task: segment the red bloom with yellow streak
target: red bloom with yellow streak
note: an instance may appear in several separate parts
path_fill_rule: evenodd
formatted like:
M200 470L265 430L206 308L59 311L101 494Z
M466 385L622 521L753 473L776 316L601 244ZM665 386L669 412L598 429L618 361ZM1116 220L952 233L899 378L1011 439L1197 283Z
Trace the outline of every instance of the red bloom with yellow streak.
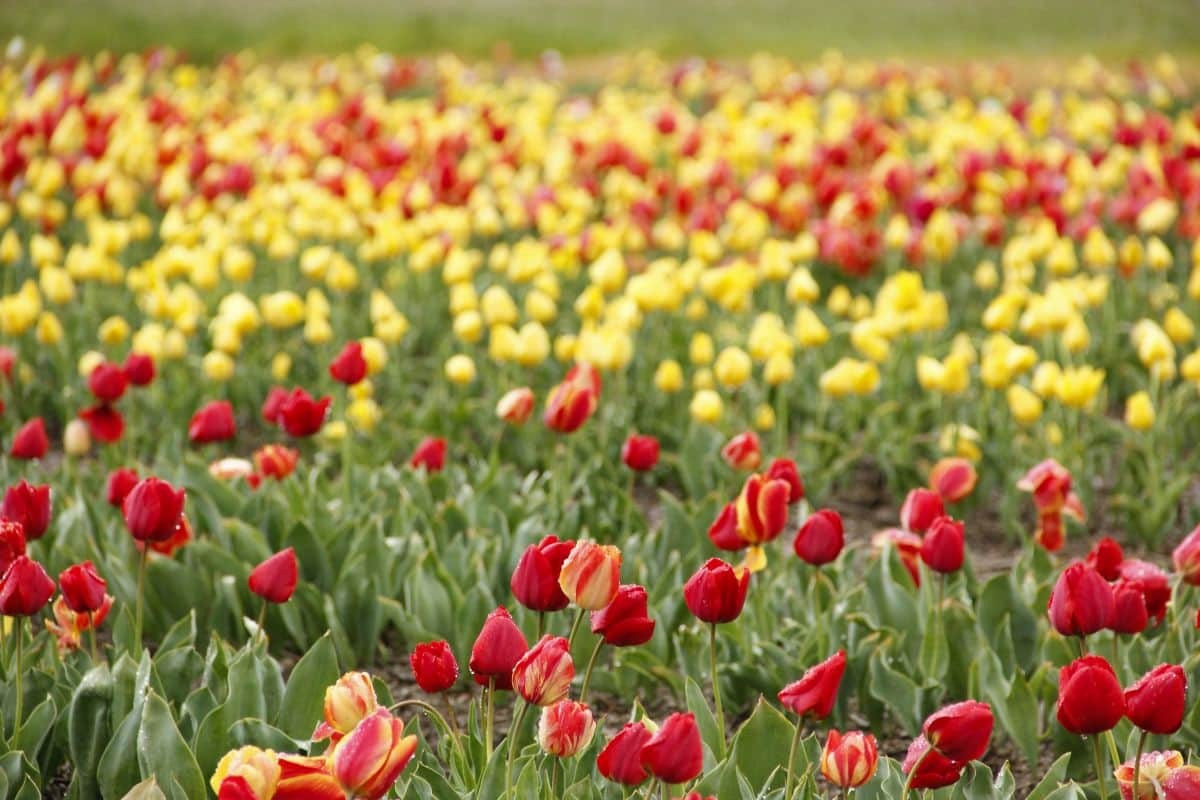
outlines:
M831 783L843 789L855 788L864 784L874 776L878 763L878 752L875 739L871 734L855 731L842 734L832 728L828 733L821 761L821 773Z
M358 723L335 747L329 759L332 773L346 793L357 800L378 800L390 790L415 752L418 738L414 735L404 736L404 723L383 708L378 708Z
M587 541L578 541L562 566L559 578L559 585L566 597L583 609L598 611L610 604L616 595L619 585L622 554L616 546L602 545Z
M957 503L972 493L978 480L978 474L973 464L967 459L960 457L947 457L937 462L930 472L929 487L938 494L945 503Z
M349 732L364 718L375 711L379 706L372 679L368 673L360 671L352 671L344 674L337 682L326 689L324 704L324 721L317 726L312 738L316 741L331 737L336 741Z
M751 547L746 561L752 572L766 567L761 545L778 537L785 527L788 519L788 504L791 490L787 481L769 479L755 473L749 477L743 487L736 504L738 535Z

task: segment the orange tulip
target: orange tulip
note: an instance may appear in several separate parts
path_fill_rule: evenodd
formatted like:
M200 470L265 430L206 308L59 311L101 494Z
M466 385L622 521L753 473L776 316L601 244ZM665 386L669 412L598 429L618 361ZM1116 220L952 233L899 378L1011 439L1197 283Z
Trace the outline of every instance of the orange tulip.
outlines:
M621 551L615 546L598 544L587 541L578 541L565 561L559 576L559 585L565 595L580 608L595 611L605 608L615 597L619 586L622 557Z
M371 676L365 672L346 672L337 682L326 689L324 704L324 720L317 728L312 737L316 740L332 737L337 739L353 730L363 718L372 713L379 707Z

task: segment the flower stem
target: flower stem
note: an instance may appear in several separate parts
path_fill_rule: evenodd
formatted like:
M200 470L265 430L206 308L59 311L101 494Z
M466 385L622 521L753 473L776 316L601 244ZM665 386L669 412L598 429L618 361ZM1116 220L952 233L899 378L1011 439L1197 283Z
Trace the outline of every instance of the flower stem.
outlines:
M94 612L88 612L89 626L90 651L93 664L98 663L98 652L95 617Z
M1097 775L1099 795L1100 800L1107 800L1107 790L1106 779L1104 773L1104 759L1098 735L1092 737L1094 763Z
M514 788L512 780L512 769L516 751L516 741L521 723L529 706L527 703L522 703L512 720L508 735L508 750L505 771L505 791L507 799L514 797Z
M144 602L144 590L148 556L148 546L144 545L140 557L137 588L134 639L140 651L142 647Z
M600 638L596 644L589 659L585 672L579 698L580 703L586 702L586 698L593 670L602 647L604 643L604 639Z
M581 607L578 611L569 633L567 650L570 651L583 619L586 612L586 610Z
M902 792L900 796L900 800L906 800L911 787L912 781L924 761L933 750L930 746L913 765L908 774Z
M487 760L490 760L493 751L494 733L493 729L494 725L495 703L494 699L495 689L495 677L489 677L486 693L485 730L485 751Z
M257 619L257 624L255 633L256 637L261 637L265 640L266 639L265 628L265 621L268 608L266 600L264 599L260 612Z
M802 720L797 720L788 755L786 778L786 787L782 800L790 800L792 795L795 779L794 763L796 755L803 732L803 727Z
M12 739L16 741L19 735L22 724L23 700L23 665L22 661L23 649L23 617L15 617L13 627L15 635L15 664L16 668L15 683L16 696L15 701L15 715Z
M720 753L719 751L720 760L724 760L727 752L726 739L726 728L717 672L716 641L717 630L716 623L710 623L710 668L713 697L719 732Z
M546 612L542 611L539 611L537 617L536 640L540 640L544 634L546 618Z
M1141 730L1139 736L1134 763L1133 772L1133 795L1137 797L1140 793L1139 787L1140 775L1140 763L1144 748L1147 736L1147 731Z

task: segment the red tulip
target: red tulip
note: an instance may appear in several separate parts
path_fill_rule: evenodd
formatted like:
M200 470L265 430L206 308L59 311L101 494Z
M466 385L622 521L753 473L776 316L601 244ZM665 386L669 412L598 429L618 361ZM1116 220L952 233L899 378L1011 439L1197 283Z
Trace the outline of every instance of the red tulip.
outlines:
M1164 796L1161 790L1166 784L1169 777L1185 765L1181 752L1172 750L1163 752L1155 751L1142 754L1140 761L1136 795L1134 789L1134 764L1131 758L1114 771L1122 800L1162 800ZM1168 793L1164 797L1180 800L1180 796ZM1200 795L1196 795L1196 800L1200 800Z
M335 380L348 386L352 386L362 381L367 374L368 366L363 354L363 349L361 343L357 341L351 341L346 344L329 366L329 373Z
M1032 492L1035 505L1040 514L1065 510L1074 514L1083 509L1078 507L1078 499L1073 497L1071 490L1073 481L1069 471L1053 459L1047 459L1030 469L1017 483L1018 490Z
M1119 578L1138 587L1143 594L1149 618L1157 624L1165 618L1167 606L1171 598L1171 588L1168 575L1154 564L1138 559L1125 559L1118 569Z
M872 539L873 546L882 550L889 545L894 546L901 563L909 574L915 586L921 585L919 564L921 560L920 555L923 542L920 536L897 528L888 528L875 534Z
M686 605L693 615L702 621L713 624L730 622L739 616L744 605L750 581L750 571L742 567L735 568L720 559L711 558L685 583L683 591Z
M106 499L109 504L118 508L122 506L124 499L139 481L138 473L133 468L118 468L110 472L106 481Z
M782 458L776 458L771 462L765 475L768 480L784 480L789 486L788 504L795 504L804 498L805 494L803 483L796 464L792 459Z
M793 548L797 556L806 562L815 566L821 566L836 559L844 546L844 535L842 519L838 513L830 509L822 509L813 513L801 526L793 542Z
M935 492L929 489L919 488L910 491L906 497L900 512L901 525L908 531L915 533L924 533L932 524L934 520L944 515L944 509L941 497Z
M201 407L193 416L189 425L188 434L190 441L197 444L203 444L228 440L233 438L236 434L236 426L232 406L228 401L221 400L210 402Z
M1181 726L1186 707L1187 681L1183 670L1179 665L1162 664L1154 668L1126 690L1124 694L1126 714L1134 725L1150 734L1173 735Z
M136 353L130 353L122 367L129 384L138 387L143 387L152 383L156 375L156 368L153 358L148 355Z
M166 539L142 542L135 539L135 545L139 551L144 551L148 546L151 551L167 557L172 556L192 539L191 527L186 514L181 514L178 524L172 533Z
M1169 773L1163 784L1164 793L1164 800L1200 800L1200 766L1192 765L1185 765Z
M37 417L25 423L15 434L10 450L10 454L13 458L25 460L36 460L44 457L49 449L49 441L42 418Z
M529 545L523 553L511 577L510 586L517 601L530 610L541 612L553 612L565 608L570 601L559 585L559 577L563 565L576 543L569 540L560 541L555 535L548 535L541 542Z
M642 750L653 736L642 722L629 722L609 740L597 757L597 769L606 779L627 786L638 786L649 776L641 762Z
M1057 720L1069 731L1078 735L1091 735L1104 732L1116 726L1126 712L1124 696L1111 665L1103 658L1095 655L1086 655L1060 669Z
M1133 634L1141 633L1148 626L1149 616L1144 595L1138 583L1127 581L1119 581L1113 585L1114 612L1108 628L1116 633Z
M1082 636L1094 633L1107 627L1114 613L1113 591L1109 584L1092 568L1081 562L1077 562L1068 566L1059 577L1051 594L1048 611L1052 626L1063 636L1077 635Z
M970 495L976 485L978 477L974 466L969 460L959 457L948 457L937 462L931 471L929 480L930 488L934 490L942 500L948 503L956 503Z
M277 412L278 423L289 435L299 438L312 436L321 429L332 400L328 396L316 400L302 388L296 388L280 401ZM264 417L268 409L264 407Z
M619 549L611 545L599 545L593 542L582 540L577 542L563 564L559 577L559 585L566 597L581 608L593 611L601 610L610 604L616 596L619 586L622 555Z
M294 549L289 547L261 562L249 575L248 584L250 591L269 602L277 604L287 603L294 592L298 582L298 563Z
M0 518L0 576L4 573L18 557L26 554L26 540L21 523Z
M1063 516L1060 511L1046 512L1039 515L1039 525L1035 533L1035 541L1048 552L1056 552L1062 549L1065 539Z
M282 480L290 475L296 468L300 455L297 450L278 444L268 444L260 448L254 453L253 458L257 470L261 475L278 480Z
M654 436L646 435L630 434L622 446L621 459L626 466L635 471L649 471L656 466L659 456L659 442Z
M566 697L575 674L574 664L570 653L567 639L561 636L545 635L522 656L514 666L511 679L514 690L528 703L544 707L553 705Z
M110 362L104 362L94 368L88 378L88 385L89 389L97 400L104 404L110 404L119 400L126 390L128 381L126 374L121 367Z
M546 426L557 432L567 434L578 430L594 412L598 405L598 396L589 381L579 381L565 380L552 389L547 401L543 419Z
M497 402L496 413L499 418L512 425L523 425L531 417L535 402L534 392L528 387L521 387L509 391Z
M1085 562L1098 572L1105 580L1114 581L1118 579L1120 566L1124 559L1123 551L1119 543L1107 536L1099 540L1088 554Z
M148 542L165 541L175 534L181 523L185 498L184 489L177 490L167 482L154 477L148 477L137 484L128 494L122 504L123 515L128 529L135 540Z
M878 763L878 754L876 741L872 735L856 731L842 734L832 728L828 733L820 763L822 775L832 784L843 789L855 788L864 784L874 776Z
M753 471L760 465L762 456L759 438L756 433L748 431L737 435L730 439L721 449L721 456L731 468L747 471Z
M788 519L788 500L790 488L784 480L770 480L757 473L747 478L736 504L738 534L747 544L756 545L773 540L783 531Z
M778 694L778 698L782 705L801 717L810 713L815 720L823 720L832 712L847 662L845 650L839 650L829 658L806 671L800 679L784 687Z
M17 359L17 354L11 347L0 345L0 376L6 380L11 379L13 368Z
M423 468L429 473L437 472L443 469L446 460L447 442L444 438L427 436L421 440L410 459L410 466L414 468Z
M51 518L51 493L49 485L32 485L22 479L18 484L9 488L5 493L3 500L0 504L0 518L16 522L22 526L24 538L28 541L34 541L41 538L48 530Z
M954 520L947 516L941 516L934 521L925 535L921 549L921 559L934 571L945 574L959 570L963 566L965 542L962 522Z
M92 437L101 443L110 444L120 441L124 433L125 423L123 415L115 408L107 404L101 403L84 409L79 412L78 417L84 421Z
M922 733L931 746L944 756L952 761L963 763L981 758L986 751L995 723L989 704L968 700L944 707L927 718L923 726Z
M330 770L347 794L359 800L378 800L388 793L415 752L418 738L414 735L404 736L404 724L383 708L379 708L366 717L332 749Z
M458 664L448 642L440 640L417 644L410 656L410 664L415 680L423 691L434 694L449 690L457 681L459 673Z
M289 397L289 393L286 389L276 386L270 389L261 408L261 415L263 420L268 423L274 425L281 425L281 411L284 404Z
M738 532L737 519L737 507L735 503L727 503L707 531L711 542L719 549L729 551L737 551L746 547L747 543Z
M699 730L693 713L675 713L669 716L643 747L641 753L641 763L653 776L667 784L680 784L690 781L699 775L703 767L703 748Z
M1197 526L1174 550L1172 556L1175 569L1186 583L1196 586L1200 586L1200 526Z
M40 611L54 594L55 584L40 564L21 554L13 562L0 578L0 614L13 617L32 616Z
M931 746L923 735L913 741L908 750L902 765L902 770L908 777L907 784L913 789L936 789L957 783L966 765L947 758Z
M544 751L559 758L566 758L576 755L590 744L595 732L595 722L592 714L586 704L564 699L544 709L540 719L537 734L539 744Z
M593 633L601 636L607 644L618 647L637 646L645 643L654 635L655 621L647 616L647 593L644 587L634 584L619 586L617 593L612 602L604 608L591 613L590 624Z
M524 636L504 607L500 606L489 615L473 645L468 665L476 683L485 686L494 681L495 689L512 691L512 672L515 665L526 651L528 646Z
M88 613L97 611L105 602L107 583L97 572L93 563L88 560L68 568L59 574L59 586L67 606L76 613Z

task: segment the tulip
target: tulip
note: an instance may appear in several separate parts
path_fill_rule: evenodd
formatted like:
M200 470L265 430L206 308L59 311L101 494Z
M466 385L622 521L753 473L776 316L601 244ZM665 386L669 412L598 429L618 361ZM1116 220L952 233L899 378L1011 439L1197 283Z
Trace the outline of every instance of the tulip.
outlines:
M324 423L331 401L330 397L322 397L317 401L302 388L296 388L279 400L276 419L281 427L291 436L299 438L311 436L318 432ZM268 408L264 407L264 417L266 417Z
M648 435L629 434L621 449L621 459L626 466L635 471L649 471L656 466L659 456L659 443L656 437Z
M84 456L91 450L91 435L88 425L80 419L76 419L66 422L63 433L63 451L70 456Z
M576 755L590 743L595 731L595 723L592 713L584 703L563 699L555 704L545 708L539 721L537 735L538 743L545 752L560 758L566 758Z
M1104 658L1094 655L1082 656L1060 670L1057 718L1064 728L1075 734L1087 736L1104 732L1113 728L1125 714L1125 702L1123 693L1112 668Z
M110 472L106 481L106 499L109 504L118 508L122 507L125 498L139 482L138 472L131 468L118 468Z
M960 457L949 457L938 461L930 472L929 485L945 503L956 503L970 495L976 486L978 477L974 465L967 459Z
M1200 524L1173 550L1172 557L1175 570L1180 576L1184 582L1194 586L1200 586Z
M366 361L363 355L363 345L357 341L351 341L346 344L329 366L329 373L335 380L348 386L352 386L362 381L366 376L368 370Z
M566 697L575 674L574 664L570 654L568 640L563 637L546 635L531 647L514 665L511 678L513 688L527 703L548 708Z
M577 542L564 563L559 576L559 585L566 597L581 609L594 611L601 610L612 602L618 590L622 555L619 549L610 545L601 545L582 540Z
M228 440L233 438L236 434L236 424L234 418L232 406L228 401L221 400L208 403L203 406L192 416L188 431L189 440L196 444L203 444Z
M371 677L364 671L346 673L326 689L323 706L324 719L315 730L312 739L319 740L332 737L337 740L354 729L362 720L379 708L377 697Z
M276 385L270 389L261 408L261 416L264 421L272 425L281 425L281 411L284 404L289 396L289 392L285 389Z
M900 515L901 524L905 530L914 533L925 533L936 519L944 515L942 497L930 489L918 488L909 492L901 508Z
M509 391L502 396L496 407L496 416L512 425L523 425L531 417L535 402L534 392L528 387L520 387Z
M752 471L758 468L762 458L759 437L752 430L737 435L730 439L721 449L721 455L725 462L732 468L745 471Z
M1053 459L1047 459L1031 468L1017 483L1018 490L1032 492L1035 505L1040 515L1052 512L1065 511L1075 516L1082 516L1082 509L1077 498L1071 491L1073 479L1069 471Z
M440 640L417 644L410 656L410 664L415 680L423 691L434 694L449 690L457 681L460 669L448 642Z
M163 556L170 557L192 539L191 527L186 514L180 516L179 524L171 536L164 540L147 542L134 541L139 551L144 551L148 549Z
M377 800L388 793L415 752L418 738L414 735L404 736L404 724L385 709L379 708L368 715L333 748L331 759L331 772L348 795L359 800Z
M22 527L24 538L28 541L34 541L42 537L48 529L51 517L51 494L49 485L31 485L25 479L5 491L3 500L0 504L0 518L19 523Z
M87 425L90 435L101 443L110 444L120 441L124 433L125 427L124 417L117 409L109 405L102 403L84 409L79 412L78 416Z
M326 758L316 758L293 755L280 755L278 761L281 773L273 800L346 800L346 794L329 770L330 765Z
M253 460L259 474L277 480L281 480L287 477L294 471L299 459L300 454L297 450L278 444L269 444L260 448L253 454Z
M1124 696L1127 716L1135 726L1148 733L1164 735L1174 734L1181 726L1186 705L1187 681L1183 668L1177 665L1161 664L1147 673L1125 691Z
M96 366L89 375L88 380L89 389L97 400L105 404L110 404L119 400L126 390L128 380L125 372L121 367L110 362L105 362Z
M1116 633L1133 634L1141 633L1148 626L1149 616L1144 595L1138 583L1129 581L1118 581L1112 588L1114 600L1114 612L1108 628Z
M29 617L38 613L49 601L55 590L55 584L40 564L24 555L18 555L0 578L0 614L13 617Z
M652 739L652 734L641 721L626 723L622 729L609 740L597 757L597 769L608 780L630 787L637 786L644 782L649 775L642 764L642 753L644 746Z
M269 800L275 796L280 776L280 768L275 752L248 745L230 751L223 756L211 778L210 785L220 800Z
M1114 611L1113 589L1095 570L1083 563L1077 562L1067 567L1059 577L1051 594L1048 609L1051 624L1062 636L1085 636L1108 627Z
M1170 777L1185 765L1181 752L1173 751L1143 753L1138 759L1127 761L1115 770L1114 775L1117 781L1121 797L1125 800L1160 800L1163 796L1158 789L1164 787ZM1167 794L1168 798L1180 796ZM1196 786L1200 790L1200 782ZM1184 794L1183 798L1190 797Z
M148 355L137 353L130 353L122 367L129 384L138 387L144 387L152 383L156 374L156 369L154 359Z
M946 516L935 519L924 538L920 553L922 560L934 571L944 574L953 573L962 567L964 559L964 543L963 523Z
M693 615L704 622L714 624L730 622L739 616L745 601L751 575L747 569L733 567L718 558L708 560L685 584L683 591L686 605Z
M822 775L832 784L844 790L861 786L874 776L878 764L878 754L876 742L872 735L856 731L849 732L843 735L832 728L828 733L820 763Z
M894 547L902 565L910 575L915 586L919 587L921 583L920 574L920 553L923 542L921 537L906 531L896 528L889 528L875 534L872 539L873 546L879 549L883 549L890 545Z
M4 519L0 519L0 577L18 557L26 554L26 540L23 527L19 522Z
M926 719L922 732L927 742L940 753L951 761L963 763L981 758L986 751L993 730L994 720L989 704L969 700L944 707Z
M641 763L653 776L667 784L681 784L690 781L699 775L703 767L703 748L699 730L694 715L690 713L675 713L667 717L662 725L643 746L641 753Z
M250 591L270 603L280 604L288 602L294 592L298 581L298 563L294 549L289 547L265 560L255 567L247 578Z
M719 549L729 551L737 551L743 549L747 544L738 531L737 520L737 503L727 503L707 531L711 542Z
M787 483L789 488L788 504L795 504L804 498L805 494L803 483L796 464L793 460L785 458L776 458L770 464L765 474L766 478L770 480L781 480Z
M500 690L512 691L512 670L527 649L527 643L521 631L513 621L505 608L501 605L489 615L473 645L469 661L469 667L476 684L491 685Z
M410 459L410 466L415 469L423 468L430 473L441 471L445 465L447 446L447 442L444 438L427 436L421 440Z
M10 449L10 456L17 459L32 460L43 458L49 450L49 441L42 418L37 416L19 428L15 434Z
M185 499L184 489L177 490L168 483L155 477L148 477L134 486L122 503L122 510L127 527L136 541L160 541L170 538L179 526Z
M577 543L568 540L560 541L555 535L548 535L541 542L529 545L523 553L511 577L510 586L517 601L530 610L541 612L551 612L561 610L569 604L570 600L563 592L559 584L559 577L564 563Z
M88 613L97 611L105 602L107 583L97 572L93 563L89 560L69 567L59 574L60 589L68 607L76 613Z
M933 748L923 735L913 741L908 750L902 764L902 771L908 776L905 785L905 791L902 797L907 796L907 789L936 789L957 783L966 765L949 759Z
M1119 576L1119 569L1124 559L1123 551L1119 543L1107 536L1099 540L1088 554L1085 562L1094 569L1107 581L1115 581Z
M787 524L790 487L784 480L769 480L758 474L749 476L736 502L738 535L747 543L755 547L776 538Z
M632 584L619 586L617 593L612 602L603 609L592 612L590 618L591 631L600 636L605 643L618 647L637 646L645 643L652 637L655 629L655 621L647 616L647 592L643 586Z
M1200 766L1192 765L1184 765L1172 771L1163 782L1165 800L1200 800Z
M1167 606L1171 598L1171 588L1168 575L1154 564L1138 559L1124 559L1118 569L1118 576L1121 581L1134 585L1142 592L1147 609L1148 616L1157 624L1165 618Z
M820 566L835 560L844 546L844 533L842 519L836 511L829 509L822 509L813 513L801 526L793 542L793 548L797 556L813 566Z
M1061 512L1055 511L1039 514L1039 524L1034 537L1036 542L1048 552L1054 553L1062 549L1065 539L1063 516Z
M598 403L598 395L590 382L568 379L557 385L549 394L543 418L547 427L559 433L568 434L578 430L596 410Z
M840 650L827 659L806 671L800 679L784 687L778 694L778 698L782 705L801 717L811 714L814 719L823 720L829 716L836 701L839 687L846 668L847 660L845 650Z

